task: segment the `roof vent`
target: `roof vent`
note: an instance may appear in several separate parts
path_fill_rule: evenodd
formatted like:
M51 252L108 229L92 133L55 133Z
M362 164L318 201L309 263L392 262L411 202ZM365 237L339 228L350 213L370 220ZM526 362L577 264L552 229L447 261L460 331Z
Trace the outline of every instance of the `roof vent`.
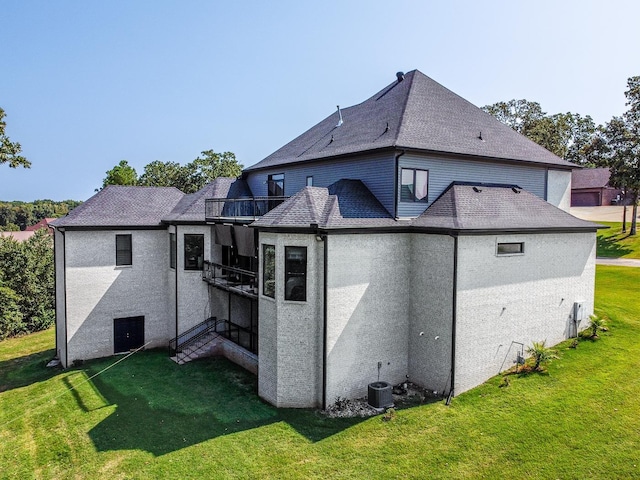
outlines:
M482 192L482 189L479 188L475 186L474 185L473 190L474 192L478 193Z
M398 72L396 73L397 79L397 81L400 82L404 80L404 73L402 72Z
M337 127L341 126L343 124L343 120L341 112L339 105L337 105L337 109L339 117L339 120L336 126Z

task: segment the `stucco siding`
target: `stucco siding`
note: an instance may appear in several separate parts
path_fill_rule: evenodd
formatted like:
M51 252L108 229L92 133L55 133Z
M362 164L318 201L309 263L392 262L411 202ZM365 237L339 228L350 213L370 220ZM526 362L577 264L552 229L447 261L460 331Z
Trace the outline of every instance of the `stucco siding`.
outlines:
M562 234L536 234L497 236L464 236L459 238L458 263L455 374L455 393L458 394L513 366L522 343L525 349L534 341L546 341L548 346L554 345L574 334L572 311L574 302L584 302L584 319L578 329L584 329L594 304L593 290L595 275L595 233L566 233ZM500 256L496 254L497 242L524 242L524 255Z
M66 311L64 262L65 250L64 234L57 230L54 231L55 275L55 282L56 334L56 344L57 350L56 354L65 368L67 366L66 361L67 346L66 345Z
M453 310L454 238L444 235L412 234L411 239L411 270L410 293L411 305L409 317L409 346L408 373L411 380L431 391L436 391L440 394L448 392L450 386L452 323Z
M179 225L177 229L177 245L178 291L178 332L181 333L209 318L211 311L208 299L208 285L202 278L202 270L185 270L184 236L191 234L204 234L204 260L210 261L211 243L211 227L207 225L198 226L194 225ZM168 248L164 248L168 253Z
M65 232L66 250L66 277L68 353L69 364L78 359L86 359L106 356L114 354L114 318L144 316L145 322L144 342L149 342L148 348L164 346L168 343L167 326L170 320L167 305L167 294L168 236L165 230L132 230L128 231L69 231ZM132 234L132 266L115 266L115 234Z
M260 233L260 244L275 245L276 255L276 284L275 299L261 296L259 303L260 320L259 327L259 372L258 377L259 395L279 407L314 407L320 405L322 397L321 385L322 381L322 311L323 275L320 267L323 256L323 242L317 241L315 235L279 234ZM284 300L285 272L285 246L300 246L307 247L307 297L305 302Z
M571 204L571 171L549 169L547 172L547 196L546 200L550 203L567 212L569 212Z
M408 234L382 235L362 235L334 235L328 237L327 345L327 403L332 403L339 397L354 398L366 396L368 384L379 379L395 384L405 380L408 369L407 356L408 344L409 284L411 263Z

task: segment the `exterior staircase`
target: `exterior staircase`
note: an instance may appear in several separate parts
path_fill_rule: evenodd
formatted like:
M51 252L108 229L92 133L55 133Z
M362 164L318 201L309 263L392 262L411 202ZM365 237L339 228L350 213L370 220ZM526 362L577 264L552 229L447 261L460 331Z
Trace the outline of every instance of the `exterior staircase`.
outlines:
M169 345L170 353L170 358L179 364L183 364L201 357L211 355L215 345L215 341L220 335L216 332L217 326L223 322L215 317L211 317L206 320L184 332L177 337L171 340Z

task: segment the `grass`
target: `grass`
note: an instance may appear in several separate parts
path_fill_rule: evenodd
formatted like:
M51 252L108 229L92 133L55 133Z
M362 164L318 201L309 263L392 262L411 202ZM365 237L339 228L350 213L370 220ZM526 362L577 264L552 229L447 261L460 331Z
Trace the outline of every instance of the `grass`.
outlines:
M153 351L137 354L90 380L92 376L113 363L114 358L90 362L81 368L64 371L45 369L43 365L52 354L53 335L51 331L0 343L0 450L0 478L444 478L640 478L640 311L637 288L640 283L640 268L597 266L597 312L608 316L610 330L595 341L583 339L575 350L565 345L556 346L560 358L549 363L546 374L510 375L510 386L500 389L501 376L455 398L449 407L439 402L398 410L387 422L378 417L368 419L328 420L309 410L278 410L255 398L255 378L224 360L206 360L179 367L168 360L165 352Z
M597 236L597 256L601 257L618 258L625 258L640 259L640 235L632 236L629 235L630 227L630 222L627 222L627 229L626 233L622 233L622 222L598 222L598 223L609 226L609 229L599 230Z

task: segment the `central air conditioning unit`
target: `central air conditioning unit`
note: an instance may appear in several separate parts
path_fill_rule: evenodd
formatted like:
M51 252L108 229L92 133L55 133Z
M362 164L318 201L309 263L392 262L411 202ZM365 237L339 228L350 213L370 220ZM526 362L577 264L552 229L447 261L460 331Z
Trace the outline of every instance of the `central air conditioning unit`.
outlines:
M379 381L368 384L368 404L375 408L382 409L393 406L392 385L386 382L380 381Z

